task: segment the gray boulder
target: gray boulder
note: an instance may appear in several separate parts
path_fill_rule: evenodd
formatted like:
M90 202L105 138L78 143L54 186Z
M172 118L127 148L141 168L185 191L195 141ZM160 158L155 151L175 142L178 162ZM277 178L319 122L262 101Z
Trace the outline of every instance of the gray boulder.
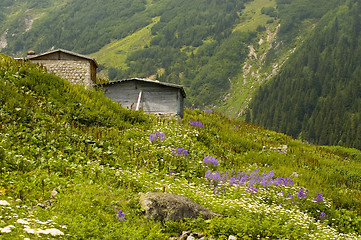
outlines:
M221 216L199 205L188 198L181 196L166 193L158 192L149 192L145 194L140 192L140 204L142 209L145 210L145 214L146 218L158 221L177 221L186 218L196 218L200 216L204 219L208 219L215 216Z

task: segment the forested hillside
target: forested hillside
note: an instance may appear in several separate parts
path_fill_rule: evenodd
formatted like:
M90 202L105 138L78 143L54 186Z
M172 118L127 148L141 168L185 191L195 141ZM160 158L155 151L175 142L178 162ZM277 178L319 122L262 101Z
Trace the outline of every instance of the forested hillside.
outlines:
M299 35L299 25L306 19L317 19L334 7L336 1L326 1L244 0L240 1L232 0L221 1L215 0L197 0L193 1L165 0L108 1L104 2L93 0L82 1L76 0L69 0L61 2L50 0L35 1L21 0L17 1L3 1L0 6L0 12L3 20L0 24L1 44L2 51L13 56L24 56L27 50L32 49L39 53L54 48L62 48L85 54L92 54L99 57L100 69L105 70L111 80L132 77L151 77L163 81L183 84L188 94L187 103L196 106L218 106L223 100L224 95L237 85L242 79L243 65L249 53L249 46L267 31L274 31L279 22L281 22L280 32L284 34L282 45L270 51L270 57L261 65L268 65L278 61L279 53L283 48L288 49L290 44L294 44L294 37ZM268 42L259 46L258 53L265 54L264 49L272 43ZM244 11L249 2L254 5L245 15ZM251 89L251 85L241 85L241 91ZM246 101L242 96L237 102ZM113 55L111 61L105 56ZM237 99L237 91L233 95ZM230 111L228 107L222 111ZM107 47L110 43L114 47Z
M129 0L100 2L95 0L79 1L68 0L61 3L52 0L34 1L22 0L16 2L10 1L1 11L10 12L10 17L16 18L16 22L9 21L7 26L3 26L3 30L8 27L8 38L9 42L4 51L8 53L17 54L32 49L38 52L46 51L53 47L74 50L81 53L88 54L96 51L115 38L121 38L143 26L151 19L134 15L145 10L146 6L145 0ZM26 18L34 21L30 29L24 31L24 22Z
M356 1L351 1L346 4L328 13L315 28L313 33L295 53L277 76L267 84L261 87L252 101L248 118L251 121L271 129L306 139L313 143L350 146L361 149L361 66L360 62L361 52L360 18L361 10L361 4Z
M251 41L255 33L249 32L232 31L241 22L242 10L246 1L229 0L225 1L210 0L180 1L170 0L154 1L108 1L104 3L93 0L84 1L70 0L63 4L48 0L41 2L41 6L31 4L27 1L7 2L0 10L7 14L1 30L3 39L7 40L7 45L1 50L11 55L23 54L29 49L33 49L37 52L46 51L53 47L71 50L85 54L95 53L108 44L130 37L129 41L134 42L132 36L146 27L151 28L148 37L143 34L141 38L150 40L136 45L136 48L129 49L125 52L121 50L116 52L120 56L118 61L99 63L108 71L111 79L133 77L149 77L154 74L157 79L164 81L183 84L189 94L188 103L202 106L216 103L230 87L230 79L235 77L241 70L242 62L248 53L247 42ZM32 24L26 30L20 26L27 18Z
M229 78L235 76L240 70L240 64L248 54L247 43L251 40L251 35L232 31L235 26L239 21L239 15L244 7L243 1L230 0L226 1L216 1L202 0L197 2L191 1L175 1L169 4L169 8L161 16L160 20L152 29L153 38L149 47L136 52L128 58L130 72L125 75L139 74L143 76L153 75L159 69L165 69L157 78L160 80L184 84L187 88L192 103L198 106L203 106L217 101L230 87Z

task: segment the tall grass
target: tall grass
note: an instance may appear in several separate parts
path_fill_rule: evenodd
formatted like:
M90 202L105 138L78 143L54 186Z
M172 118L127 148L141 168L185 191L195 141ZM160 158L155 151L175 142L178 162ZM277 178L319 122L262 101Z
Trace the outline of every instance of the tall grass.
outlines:
M361 205L360 152L354 149L314 146L251 124L239 122L210 111L186 110L182 121L160 119L138 112L125 109L106 98L102 92L94 90L89 91L80 86L74 86L30 63L16 61L0 55L0 194L2 219L0 223L1 239L16 239L26 237L78 239L167 239L187 230L203 232L207 237L213 236L218 239L226 239L230 234L245 239L277 238L300 239L349 239L361 233ZM145 219L138 202L138 193L150 191L162 191L186 196L224 216L206 221L201 219L185 220L178 222L158 223ZM268 186L260 184L231 184L230 177L236 178L238 173L250 174L257 169L260 177L272 171L274 178L292 178L294 186ZM221 181L210 182L205 176L211 172L230 174ZM308 190L309 197L296 200L301 187ZM65 235L53 236L43 233L53 227ZM126 220L117 221L117 213L121 210ZM207 164L205 159L217 159L218 164ZM324 200L318 202L314 200L321 192ZM282 144L287 146L285 151L277 150ZM23 220L30 224L24 225Z

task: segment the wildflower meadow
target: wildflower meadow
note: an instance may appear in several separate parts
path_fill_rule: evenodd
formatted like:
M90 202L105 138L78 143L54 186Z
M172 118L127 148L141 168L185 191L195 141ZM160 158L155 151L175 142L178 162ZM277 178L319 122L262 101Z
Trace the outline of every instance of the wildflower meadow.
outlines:
M202 233L205 239L228 239L231 235L240 239L361 239L361 151L335 146L317 146L253 125L233 120L219 114L213 110L186 109L183 120L158 118L141 112L125 109L105 97L101 90L87 90L57 77L30 63L16 61L0 54L0 239L169 239L180 236L184 230ZM140 192L165 192L184 196L220 215L206 221L201 218L164 222L158 222L147 219L139 203ZM282 145L282 151L276 150Z

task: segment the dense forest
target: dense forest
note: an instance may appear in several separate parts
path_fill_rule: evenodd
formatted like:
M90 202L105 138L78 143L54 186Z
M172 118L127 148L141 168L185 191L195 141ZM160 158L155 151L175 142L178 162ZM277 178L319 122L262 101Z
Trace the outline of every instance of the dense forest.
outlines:
M130 68L122 76L137 75L148 76L154 73L160 68L164 68L163 74L157 79L168 82L181 83L188 87L188 91L191 98L190 102L198 107L210 102L214 103L229 89L230 85L228 78L233 77L240 71L240 63L247 56L248 52L246 43L250 41L251 34L239 33L238 32L232 33L232 29L239 20L239 15L244 7L243 1L230 0L224 1L201 0L196 2L192 1L180 1L169 3L169 10L162 14L159 22L152 29L153 38L149 47L138 51L131 55L128 60Z
M40 53L53 47L74 50L86 54L97 51L104 45L110 42L111 39L123 37L143 26L147 25L148 18L138 16L134 17L137 13L145 10L145 0L136 0L110 1L102 2L94 0L80 1L66 1L65 4L58 5L54 8L50 8L56 4L51 0L45 0L33 5L31 1L22 1L24 6L17 4L14 8L25 8L28 13L18 17L16 21L10 23L8 34L12 36L14 42L8 45L4 52L14 54L28 50L30 48ZM41 9L45 9L42 17L34 23L29 31L21 32L24 31L24 18L31 16L31 12L41 11ZM9 3L10 7L16 3Z
M248 120L275 130L308 140L313 143L351 146L357 148L361 148L361 83L360 79L361 69L359 60L361 56L360 34L361 28L360 16L361 12L361 4L355 1L351 2L327 14L315 28L313 35L297 50L282 70L279 75L267 84L261 87L254 98L248 114Z

